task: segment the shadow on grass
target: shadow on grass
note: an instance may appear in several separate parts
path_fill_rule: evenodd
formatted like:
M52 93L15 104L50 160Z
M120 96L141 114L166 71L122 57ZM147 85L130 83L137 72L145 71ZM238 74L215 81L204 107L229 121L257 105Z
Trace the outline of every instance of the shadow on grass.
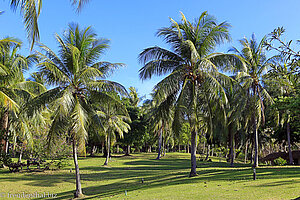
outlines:
M185 158L175 158L175 156L166 157L160 160L144 158L138 156L133 158L118 158L121 163L122 161L125 167L108 167L98 166L91 166L81 167L81 180L88 186L83 188L83 191L86 196L85 199L111 197L117 195L122 194L126 191L144 190L152 188L161 188L167 185L182 185L186 184L210 182L212 184L218 184L214 181L229 181L252 180L252 170L249 164L236 164L235 167L229 167L229 163L219 162L198 162L198 176L189 179L188 174L190 166L190 160ZM57 183L66 182L75 183L75 175L65 171L58 174L44 174L40 173L34 174L25 174L19 177L10 177L0 178L0 181L12 182L25 181L29 181L28 185L47 187L55 186ZM294 177L300 176L300 170L296 167L286 167L279 168L275 167L257 168L257 178L270 179L291 178L290 181L285 180L268 183L249 186L250 187L268 187L279 186L283 184L288 184L299 183L299 180L293 180ZM57 194L57 199L71 199L73 196L74 189ZM97 182L96 185L89 186L89 182ZM88 158L87 162L94 158ZM144 183L141 182L143 177Z

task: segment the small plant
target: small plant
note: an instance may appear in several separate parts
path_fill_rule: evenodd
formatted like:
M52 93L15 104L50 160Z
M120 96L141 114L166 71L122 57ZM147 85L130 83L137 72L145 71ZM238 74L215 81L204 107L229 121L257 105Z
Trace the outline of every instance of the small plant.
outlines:
M55 160L53 163L54 167L57 169L61 169L71 165L70 162L70 160L66 158L61 158L63 159Z
M287 161L284 159L280 157L274 160L274 165L281 166L286 165Z

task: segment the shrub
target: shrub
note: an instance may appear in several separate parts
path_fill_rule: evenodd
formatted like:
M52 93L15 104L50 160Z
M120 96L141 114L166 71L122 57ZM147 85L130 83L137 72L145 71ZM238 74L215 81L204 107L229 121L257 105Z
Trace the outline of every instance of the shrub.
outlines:
M287 162L286 160L280 157L274 160L274 165L281 166L285 165Z
M0 153L0 168L3 168L5 166L9 166L12 162L12 160L10 156L4 153Z

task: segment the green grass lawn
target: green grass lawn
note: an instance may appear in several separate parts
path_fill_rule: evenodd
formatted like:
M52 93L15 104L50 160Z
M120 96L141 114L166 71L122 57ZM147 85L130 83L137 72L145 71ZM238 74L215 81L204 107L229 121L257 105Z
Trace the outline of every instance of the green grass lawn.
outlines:
M104 162L104 158L80 158L79 164L81 172L82 185L85 199L197 199L295 199L300 197L300 167L262 167L257 169L257 181L252 181L252 170L249 165L239 164L232 168L226 162L221 162L217 159L210 163L202 162L198 162L198 177L188 178L190 163L189 158L189 154L183 153L168 153L165 157L160 160L155 160L156 154L147 154L132 154L134 156L113 158L107 167L102 166ZM28 194L36 192L40 194L46 192L57 194L56 199L72 199L75 186L75 181L74 168L72 174L69 169L54 171L9 173L7 169L0 169L0 192L16 194L24 192ZM143 177L144 183L140 183ZM3 199L14 199L12 198L0 198Z

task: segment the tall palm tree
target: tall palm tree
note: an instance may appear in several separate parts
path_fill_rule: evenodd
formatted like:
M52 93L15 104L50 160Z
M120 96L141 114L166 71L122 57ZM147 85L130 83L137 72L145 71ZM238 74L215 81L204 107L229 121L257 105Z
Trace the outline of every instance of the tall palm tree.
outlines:
M39 34L38 19L40 15L42 7L42 0L10 0L11 8L14 10L20 8L24 22L24 23L27 33L28 40L31 42L31 49L32 49L35 42L39 41ZM71 0L72 5L76 7L77 12L78 12L82 9L83 5L89 1L90 0Z
M74 24L70 24L63 37L56 35L59 49L59 55L57 55L45 45L39 45L44 52L39 54L42 60L38 65L41 72L45 77L47 84L57 86L52 89L31 100L27 107L26 112L31 115L42 109L47 105L50 109L54 110L50 129L48 135L48 142L50 146L54 143L58 137L61 137L67 133L68 138L72 141L73 147L73 155L75 167L76 179L76 188L75 197L80 197L82 193L77 155L78 148L85 154L85 142L88 136L87 128L89 124L94 124L98 130L103 126L97 114L97 110L92 106L92 102L99 102L102 98L112 99L106 92L115 91L121 94L127 94L126 89L118 83L104 79L112 72L124 64L118 63L111 63L103 61L99 61L100 57L108 47L108 40L104 39L99 39L93 30L89 27L85 29L80 29L78 25Z
M182 23L177 23L172 18L170 27L160 29L156 35L163 37L167 44L171 45L171 50L166 49L156 46L145 49L140 55L140 60L144 65L140 70L140 79L150 79L154 75L159 75L170 74L157 84L154 89L156 94L162 102L169 102L175 106L174 122L178 125L180 124L180 119L188 119L191 129L191 169L190 176L196 176L196 141L199 124L201 120L198 116L196 111L198 103L205 104L212 99L219 101L226 101L226 96L221 84L230 78L218 72L217 68L218 64L225 65L228 60L224 58L234 58L234 56L218 53L213 53L217 45L230 40L229 32L228 30L230 26L226 21L218 24L215 18L207 14L207 12L203 12L199 18L194 23L188 22L182 13ZM206 94L206 102L197 102L197 96L201 93Z
M251 114L252 118L252 127L254 138L255 157L254 160L254 167L258 167L258 128L262 122L263 125L265 120L264 111L264 102L274 102L264 87L262 80L264 77L270 64L269 62L270 60L266 58L265 49L264 45L267 37L263 37L261 41L258 43L253 34L250 40L246 38L239 40L242 47L240 51L234 47L230 50L238 55L244 64L245 65L235 65L234 71L237 71L236 79L240 82L247 93L248 97L248 109Z

